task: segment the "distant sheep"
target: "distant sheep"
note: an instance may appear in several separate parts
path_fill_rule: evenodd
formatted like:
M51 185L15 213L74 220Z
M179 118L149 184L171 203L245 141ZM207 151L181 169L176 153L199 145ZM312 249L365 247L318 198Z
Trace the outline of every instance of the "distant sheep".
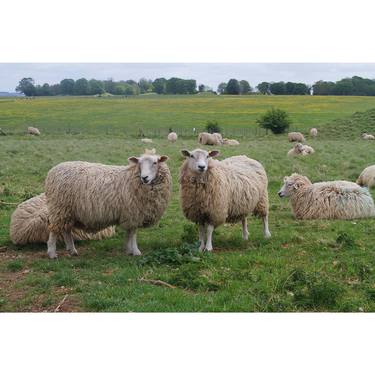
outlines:
M375 140L375 136L371 135L372 134L363 133L362 135L362 139L367 140Z
M288 133L288 141L291 142L301 142L301 143L305 142L305 139L302 133L298 132L292 132Z
M141 141L141 142L146 143L153 143L153 140L151 139L146 138L142 138Z
M375 186L375 164L364 169L357 180L357 184L361 186L366 186L369 188Z
M29 135L40 136L41 133L40 132L38 128L32 127L28 127L27 130L27 132Z
M245 156L235 156L219 161L211 159L219 154L219 150L209 152L199 149L192 151L182 150L182 154L186 159L181 167L179 179L182 210L186 218L199 225L200 250L212 251L212 236L214 228L226 222L233 223L242 221L243 238L248 240L247 216L252 213L261 217L263 221L263 231L266 238L271 236L268 227L268 208L269 208L267 187L268 183L266 172L260 163Z
M307 177L297 174L293 174L284 178L284 184L278 194L281 197L289 197L294 215L298 219L356 219L360 218L373 217L375 213L374 201L368 190L352 182L344 181L335 181L315 183L313 185Z
M303 148L302 153L306 155L313 154L315 151L312 147L307 145L303 145Z
M315 128L311 128L309 132L310 136L314 138L317 137L318 133L318 130Z
M306 153L303 153L303 148L304 148L303 144L299 143L296 143L293 148L288 151L287 156L291 157L293 156L297 156L306 155Z
M45 184L49 217L49 226L48 255L52 258L56 258L56 242L57 236L62 234L67 248L74 255L78 255L70 231L78 224L88 230L100 230L111 225L120 225L127 231L128 239L125 247L127 254L142 255L137 245L136 236L136 229L150 227L159 221L168 205L171 196L172 178L166 161L169 157L149 154L143 154L141 157L129 157L130 164L126 166L115 166L77 161L61 163L50 170L47 176Z
M169 133L167 137L168 141L172 142L176 142L178 137L177 133L173 132L172 132L170 133Z
M223 140L223 144L225 145L229 145L233 146L240 145L240 144L237 140L233 139L229 139L225 138Z
M220 133L216 133L210 134L212 133L202 132L204 133L199 133L198 138L198 142L203 145L220 145L224 142Z
M42 193L18 205L11 217L10 230L10 237L12 242L17 245L23 245L31 243L46 243L49 237L48 222L48 213L46 195ZM73 228L72 233L74 240L99 240L111 237L115 234L115 227L109 227L97 232L88 232L82 229ZM61 235L58 240L62 240Z

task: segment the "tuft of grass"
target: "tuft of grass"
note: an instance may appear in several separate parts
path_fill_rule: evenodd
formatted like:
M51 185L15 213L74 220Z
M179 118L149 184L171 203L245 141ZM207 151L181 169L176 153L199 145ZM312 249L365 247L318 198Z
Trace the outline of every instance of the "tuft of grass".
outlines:
M11 272L18 272L22 270L24 266L23 261L20 259L15 259L17 260L13 260L7 263L7 269Z

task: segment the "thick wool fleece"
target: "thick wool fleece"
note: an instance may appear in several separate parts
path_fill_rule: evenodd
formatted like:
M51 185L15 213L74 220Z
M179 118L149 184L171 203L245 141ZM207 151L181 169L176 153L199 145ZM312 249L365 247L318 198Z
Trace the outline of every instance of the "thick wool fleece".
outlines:
M74 227L82 227L91 230L98 230L112 225L119 224L127 230L152 226L160 220L170 200L172 181L168 166L164 163L159 163L159 168L157 176L151 185L141 184L139 167L136 163L128 166L113 166L77 161L62 163L51 169L47 176L46 185L47 204L49 212L50 230L56 233L60 233L66 229Z
M366 186L369 188L375 186L375 164L364 169L357 180L357 184L358 184L361 186Z
M221 161L209 159L208 170L202 175L189 169L186 160L180 169L180 191L182 208L185 215L189 220L199 224L210 224L216 227L226 222L237 222L245 218L250 214L253 213L263 217L268 214L268 203L267 180L266 172L260 163L245 156L234 156Z
M46 197L44 193L43 193L24 202L17 206L11 217L10 230L10 238L13 243L19 245L24 245L28 243L38 243L47 242L49 236L48 223L48 213ZM115 234L115 227L109 227L98 232L91 233L86 231L74 228L72 232L74 240L98 240L111 237ZM58 240L62 240L61 236Z
M290 196L291 203L294 214L297 219L351 219L371 217L375 215L375 209L372 197L367 189L363 188L352 182L344 181L338 181L324 182L312 184L308 178L300 175L292 175L297 188L293 190Z
M305 139L302 133L298 132L292 132L288 133L288 138L289 142L305 142Z
M202 132L204 133L199 133L198 138L198 142L203 145L221 145L223 141L222 142L222 137L220 133L216 133L210 134L212 133Z

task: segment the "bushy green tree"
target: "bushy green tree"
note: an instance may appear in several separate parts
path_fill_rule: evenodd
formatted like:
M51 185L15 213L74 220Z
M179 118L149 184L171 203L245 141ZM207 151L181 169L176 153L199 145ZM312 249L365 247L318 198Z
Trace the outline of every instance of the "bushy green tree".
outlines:
M269 94L270 92L270 83L268 82L262 82L256 86L257 89L261 94L266 95L264 94Z
M19 92L23 93L26 96L33 96L36 94L36 90L33 79L29 77L30 78L25 78L21 79L21 80L16 88L16 91Z
M90 93L90 88L88 80L84 78L81 78L76 81L74 85L74 91L75 95L89 95Z
M239 95L240 93L240 85L237 79L230 79L228 82L225 92L226 94L231 95Z
M221 129L217 121L215 120L210 120L206 122L206 124L205 128L207 132L212 134L213 133L221 133Z
M257 118L257 122L259 126L267 130L271 130L275 134L280 134L285 132L289 128L291 121L286 111L281 110L272 108L273 109L269 110L258 119Z
M239 82L240 88L240 94L243 95L250 94L248 93L252 92L252 89L248 81L244 80L242 80Z
M285 83L281 81L279 82L275 82L271 83L269 89L270 87L270 92L275 95L285 95L286 93Z
M218 89L217 90L219 94L224 94L226 90L227 84L226 82L223 82L218 85Z
M74 89L75 81L72 79L63 79L60 83L60 91L62 95L73 95L74 93Z
M156 92L158 94L166 94L166 81L168 81L164 78L158 78L153 81L153 86L154 92Z

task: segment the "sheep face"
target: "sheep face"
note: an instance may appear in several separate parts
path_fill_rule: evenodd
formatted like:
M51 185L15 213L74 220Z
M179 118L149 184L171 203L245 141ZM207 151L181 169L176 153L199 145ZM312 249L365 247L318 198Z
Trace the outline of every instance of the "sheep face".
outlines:
M298 153L302 153L303 151L303 145L301 143L297 143L294 147L295 151Z
M136 157L131 157L127 160L132 163L138 165L141 182L144 184L151 184L155 179L158 175L159 163L164 162L168 160L168 156L161 156L149 154L145 154L138 158Z
M198 149L195 150L190 152L191 151L183 150L181 151L182 155L188 159L188 165L189 169L195 172L202 173L206 172L208 168L208 163L210 158L215 157L219 155L219 151L212 151L208 152L204 150Z

